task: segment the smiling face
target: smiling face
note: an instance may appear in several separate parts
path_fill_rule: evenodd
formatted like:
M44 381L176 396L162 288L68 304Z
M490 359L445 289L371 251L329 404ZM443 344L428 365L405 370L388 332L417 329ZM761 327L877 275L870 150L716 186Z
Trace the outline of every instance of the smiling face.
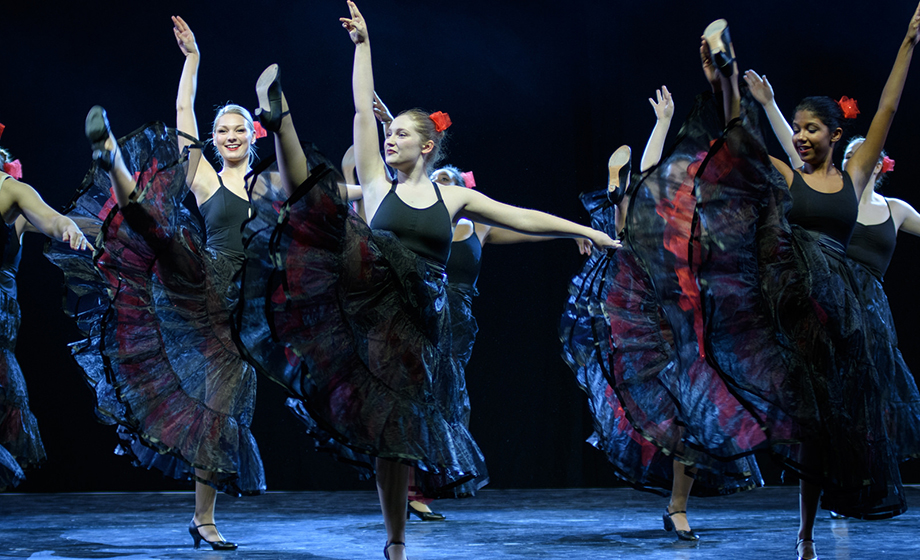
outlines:
M385 161L389 166L400 169L423 163L425 154L430 153L433 148L434 144L431 140L424 140L415 126L413 120L410 116L403 114L396 117L389 126L384 146Z
M253 139L253 133L249 130L246 119L242 115L227 112L218 119L212 136L214 144L225 164L238 163L242 162L248 163L250 155L250 146Z
M834 146L842 135L842 129L837 128L833 131L810 110L801 110L796 112L792 125L793 135L793 142L800 158L806 163L816 166L827 160L832 154Z

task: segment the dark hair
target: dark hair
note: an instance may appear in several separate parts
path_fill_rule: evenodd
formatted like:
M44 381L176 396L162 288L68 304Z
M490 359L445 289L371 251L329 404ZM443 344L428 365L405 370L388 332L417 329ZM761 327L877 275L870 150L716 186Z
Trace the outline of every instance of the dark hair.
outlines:
M799 102L795 109L796 114L800 111L809 111L812 113L833 132L838 128L845 130L849 124L842 110L837 102L831 98L826 96L813 96L805 98Z
M865 141L865 136L854 136L848 140L843 156L846 157L846 153L851 150L851 149L856 142L861 143ZM879 173L874 186L874 190L878 191L882 185L886 182L889 171L885 171ZM883 149L880 154L876 165L883 163L884 158L888 157L887 152Z
M430 117L431 113L420 109L416 108L400 112L398 116L405 115L412 119L416 130L422 138L422 144L430 140L434 142L434 147L425 157L426 173L430 176L436 165L445 157L443 146L447 130L439 132L436 130L434 121Z

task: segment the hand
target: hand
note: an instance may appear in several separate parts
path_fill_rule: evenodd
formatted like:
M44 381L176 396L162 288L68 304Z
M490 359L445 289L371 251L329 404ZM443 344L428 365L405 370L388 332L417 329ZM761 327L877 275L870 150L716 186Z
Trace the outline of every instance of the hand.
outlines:
M920 36L920 5L918 5L910 22L906 38L912 45L916 45Z
M593 245L601 249L617 249L621 247L620 241L613 239L606 234L598 230L594 230L590 238Z
M765 106L771 103L774 99L774 94L773 89L766 76L760 76L752 70L747 70L744 75L744 79L747 84L752 95L760 104Z
M379 97L375 91L372 107L374 114L378 121L387 126L395 119L387 107Z
M590 239L584 238L574 238L579 250L579 253L583 255L590 255L592 248L592 243Z
M91 245L84 235L71 219L69 226L66 226L62 234L62 241L69 244L72 250L84 250L89 249Z
M192 54L198 55L199 51L193 33L181 17L177 16L172 16L172 20L174 25L174 33L179 47L183 54L187 57Z
M662 86L662 88L656 91L657 104L651 97L649 100L654 109L657 119L670 121L673 116L674 108L672 97L666 86Z
M720 91L721 91L721 81L718 70L713 64L711 58L711 53L708 44L703 37L701 39L700 54L703 71L706 78L710 84L714 93Z
M349 36L356 45L367 41L368 37L366 22L353 1L349 0L347 2L350 12L351 18L339 18L343 26L349 33Z

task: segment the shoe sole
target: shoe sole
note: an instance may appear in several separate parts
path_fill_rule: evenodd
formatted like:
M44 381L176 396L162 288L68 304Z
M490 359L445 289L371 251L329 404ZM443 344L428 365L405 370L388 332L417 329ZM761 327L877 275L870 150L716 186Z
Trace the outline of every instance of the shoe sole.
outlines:
M258 80L256 86L256 91L260 110L267 113L271 111L270 101L268 95L268 90L277 77L279 72L279 68L278 64L272 64L263 71Z
M86 117L85 124L85 134L87 138L91 143L94 150L105 150L104 145L110 134L104 109L98 105L91 108Z
M608 190L620 187L620 171L624 166L628 164L631 158L631 148L626 145L618 147L610 157L608 161ZM614 185L610 183L617 183Z

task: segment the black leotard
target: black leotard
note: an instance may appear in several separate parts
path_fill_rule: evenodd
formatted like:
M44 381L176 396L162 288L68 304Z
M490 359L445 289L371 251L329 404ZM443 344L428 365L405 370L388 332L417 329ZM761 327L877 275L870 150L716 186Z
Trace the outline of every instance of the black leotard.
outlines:
M858 203L853 185L848 173L843 171L843 189L834 193L822 193L810 187L799 172L794 172L794 179L789 188L793 198L793 206L787 217L789 223L796 224L810 231L821 233L839 242L843 248L847 247L855 225L858 213Z
M393 232L406 247L419 255L443 264L447 263L451 250L452 236L450 215L444 203L439 189L436 183L432 183L438 198L436 203L424 209L413 208L402 201L396 193L397 182L393 181L389 191L381 203L370 224L373 229L380 229Z
M475 291L475 286L481 267L482 245L475 231L467 239L460 241L454 241L451 246L450 256L447 265L448 282L452 285L466 285Z
M21 257L21 249L20 240L15 231L15 226L2 223L0 226L0 249L2 249L2 259L0 259L0 290L15 299L17 296L17 290L16 277ZM0 178L0 188L2 188L3 183L9 175L2 175Z
M865 266L874 275L881 280L888 268L896 246L897 231L891 213L889 204L889 218L880 224L868 225L857 223L847 250L847 256Z
M220 186L213 195L200 205L199 209L204 219L207 232L207 242L208 246L233 259L241 262L244 258L244 250L242 240L241 227L243 223L249 216L250 206L248 201L241 198L227 189L218 174Z

